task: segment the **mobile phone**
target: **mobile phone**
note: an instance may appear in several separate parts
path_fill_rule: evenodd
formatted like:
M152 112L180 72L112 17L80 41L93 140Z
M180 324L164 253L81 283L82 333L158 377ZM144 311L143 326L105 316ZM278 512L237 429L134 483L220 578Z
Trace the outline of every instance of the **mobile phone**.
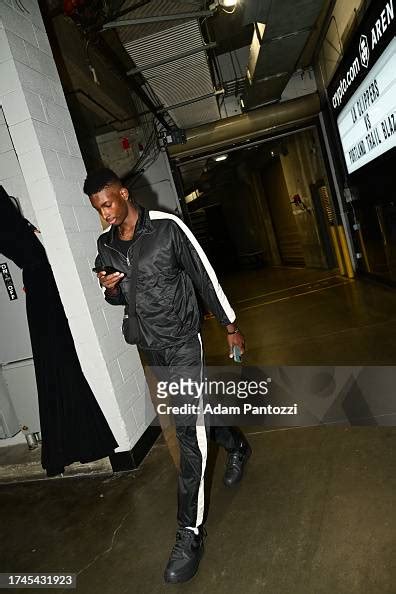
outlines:
M115 273L120 271L111 266L103 266L99 267L95 267L91 270L96 273L102 272L105 272L106 274L106 275Z
M236 345L234 345L233 348L233 358L234 362L236 362L240 363L241 361L241 352L240 348Z

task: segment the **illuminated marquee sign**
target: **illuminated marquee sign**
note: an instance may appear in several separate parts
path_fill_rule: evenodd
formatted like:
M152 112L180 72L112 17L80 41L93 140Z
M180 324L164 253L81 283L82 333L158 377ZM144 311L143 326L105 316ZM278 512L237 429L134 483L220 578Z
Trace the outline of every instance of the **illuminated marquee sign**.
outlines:
M348 171L351 173L380 155L394 147L396 143L396 39L394 39L376 63L366 78L349 100L338 116L337 121L340 136Z
M396 0L376 0L372 4L358 31L349 51L339 68L329 87L329 99L335 115L348 172L352 173L382 154L395 147L396 133L396 42L395 38L396 28L395 8Z

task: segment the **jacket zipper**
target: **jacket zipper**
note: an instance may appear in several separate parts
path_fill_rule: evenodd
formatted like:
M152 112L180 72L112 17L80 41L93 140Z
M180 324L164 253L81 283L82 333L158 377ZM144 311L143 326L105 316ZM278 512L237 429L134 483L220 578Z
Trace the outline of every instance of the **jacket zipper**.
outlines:
M125 255L114 248L105 243L104 245L110 249L111 249L121 256L124 260L126 260L128 266L130 265L129 252L134 246L141 237L142 237L143 233L141 233L136 239L136 241L128 248L127 252L127 256L125 256Z
M126 260L128 265L129 265L129 258L127 257L123 254L114 248L105 243L104 245L108 248L113 250L114 251L119 255L125 260Z

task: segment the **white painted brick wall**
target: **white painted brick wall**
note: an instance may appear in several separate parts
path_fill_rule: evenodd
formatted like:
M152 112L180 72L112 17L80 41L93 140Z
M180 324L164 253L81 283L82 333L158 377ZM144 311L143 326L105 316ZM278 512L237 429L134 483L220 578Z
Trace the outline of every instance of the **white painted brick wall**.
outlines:
M122 387L124 383L124 381L117 358L112 361L108 361L107 365L114 387L115 386L118 388ZM100 315L103 315L103 310L99 309Z
M37 137L32 120L29 119L24 121L17 123L9 127L12 138L13 145L18 156L23 154L34 150L39 150L38 141Z
M32 184L49 176L63 176L63 172L56 152L54 151L42 149L41 150L35 149L34 150L18 155L25 180L29 187L33 187ZM5 105L3 104L5 113L7 113ZM40 200L40 196L36 199Z
M85 177L86 175L85 167L81 157L70 156L58 152L58 157L62 172L65 178L71 180L78 181Z
M10 135L6 125L4 124L0 126L0 153L8 152L14 149L13 148L13 147Z
M160 152L156 160L133 185L132 193L137 202L150 209L163 210L169 211L177 215L181 214L178 197L166 152ZM121 178L131 171L133 165L139 156L137 152L137 131L128 130L123 132L110 132L97 137L98 147L104 164L115 171ZM129 138L130 147L127 151L123 149L121 141L123 137Z
M80 152L80 150L75 132L73 130L71 131L66 131L64 132L69 152L72 156L78 156Z
M2 2L1 13L1 17L5 27L8 31L17 35L26 41L33 44L37 43L31 19L28 19L22 16L22 12L14 9Z
M35 120L46 122L46 119L42 103L40 96L30 92L26 88L23 93L19 90L8 94L4 96L3 104L8 114L7 122L9 126L11 126L24 121L31 117Z
M67 144L63 129L38 121L34 121L34 128L40 147L47 148L55 151L59 153L69 153Z
M33 69L27 65L17 61L15 61L15 68L16 68L20 83L23 87L44 97L49 99L53 99L53 87L49 78L43 74Z
M15 2L0 0L0 100L15 148L15 153L0 126L0 181L7 176L12 180L20 179L22 169L26 189L24 201L28 203L41 231L69 322L83 370L120 446L119 451L132 447L154 417L154 412L146 394L144 376L136 348L127 346L121 334L122 308L111 306L105 302L95 276L91 271L96 254L96 239L102 230L97 215L82 192L82 184L86 174L75 133L36 0L22 0L29 13L20 11Z
M56 78L57 74L57 70L54 62L53 57L48 55L38 48L36 48L30 44L26 44L26 48L30 67L35 70L51 78Z
M46 98L42 98L42 102L45 111L47 122L62 129L70 131L74 131L73 124L71 118L70 113L66 107L58 105L55 101Z
M11 57L9 60L8 57L6 61L0 60L0 96L3 96L10 92L19 90L20 86L19 85L18 73L14 62Z
M139 157L138 142L138 135L136 129L129 129L121 132L113 131L96 137L98 147L103 163L112 169L121 177L127 174L131 171L132 167ZM127 138L130 146L126 151L123 147L122 138Z
M7 35L7 38L10 46L10 50L13 57L17 60L25 64L29 65L29 59L28 57L27 48L33 48L30 44L24 42L23 38L18 36L14 34L9 31Z
M148 208L156 210L163 210L171 212L177 215L181 214L178 196L169 164L168 158L165 152L160 152L155 162L145 171L144 175L134 184L132 192L134 197L138 203L140 203Z
M6 179L10 177L14 177L18 176L20 170L18 162L15 156L14 151L10 151L2 153L0 161L0 179Z
M41 30L33 24L33 29L35 34L36 42L39 49L48 54L52 56L52 52L48 38L45 32Z
M63 177L52 176L51 180L54 186L54 189L56 193L57 199L58 204L62 204L76 206L80 206L87 203L87 201L82 194L81 190L77 182L63 178Z
M80 230L86 232L92 232L97 231L97 226L98 220L97 216L93 216L93 212L92 208L90 204L88 206L89 200L87 200L88 204L79 206L74 206L73 209L77 218Z
M26 185L17 156L14 150L9 130L6 124L2 108L0 106L0 183L5 189L9 195L17 197L25 217L35 225L37 225L36 217L31 204Z

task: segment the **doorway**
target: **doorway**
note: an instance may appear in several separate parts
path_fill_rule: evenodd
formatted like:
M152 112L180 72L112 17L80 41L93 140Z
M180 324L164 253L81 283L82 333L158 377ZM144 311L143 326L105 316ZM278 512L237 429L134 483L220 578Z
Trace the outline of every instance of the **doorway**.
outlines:
M282 263L286 265L296 266L305 266L304 255L296 222L291 206L289 195L280 158L278 157L270 162L261 176L264 190L267 197L268 205L275 232L278 247Z
M201 238L208 250L208 257L219 264L218 272L226 272L231 266L235 270L258 267L288 266L305 268L332 269L337 267L330 228L334 220L334 210L329 182L316 126L308 127L272 138L259 140L240 147L233 146L219 153L185 159L176 163L182 178L184 198L194 230L194 222L199 219L202 232L202 220L206 220L206 228L211 230L210 237ZM227 255L226 259L219 257L219 251Z

